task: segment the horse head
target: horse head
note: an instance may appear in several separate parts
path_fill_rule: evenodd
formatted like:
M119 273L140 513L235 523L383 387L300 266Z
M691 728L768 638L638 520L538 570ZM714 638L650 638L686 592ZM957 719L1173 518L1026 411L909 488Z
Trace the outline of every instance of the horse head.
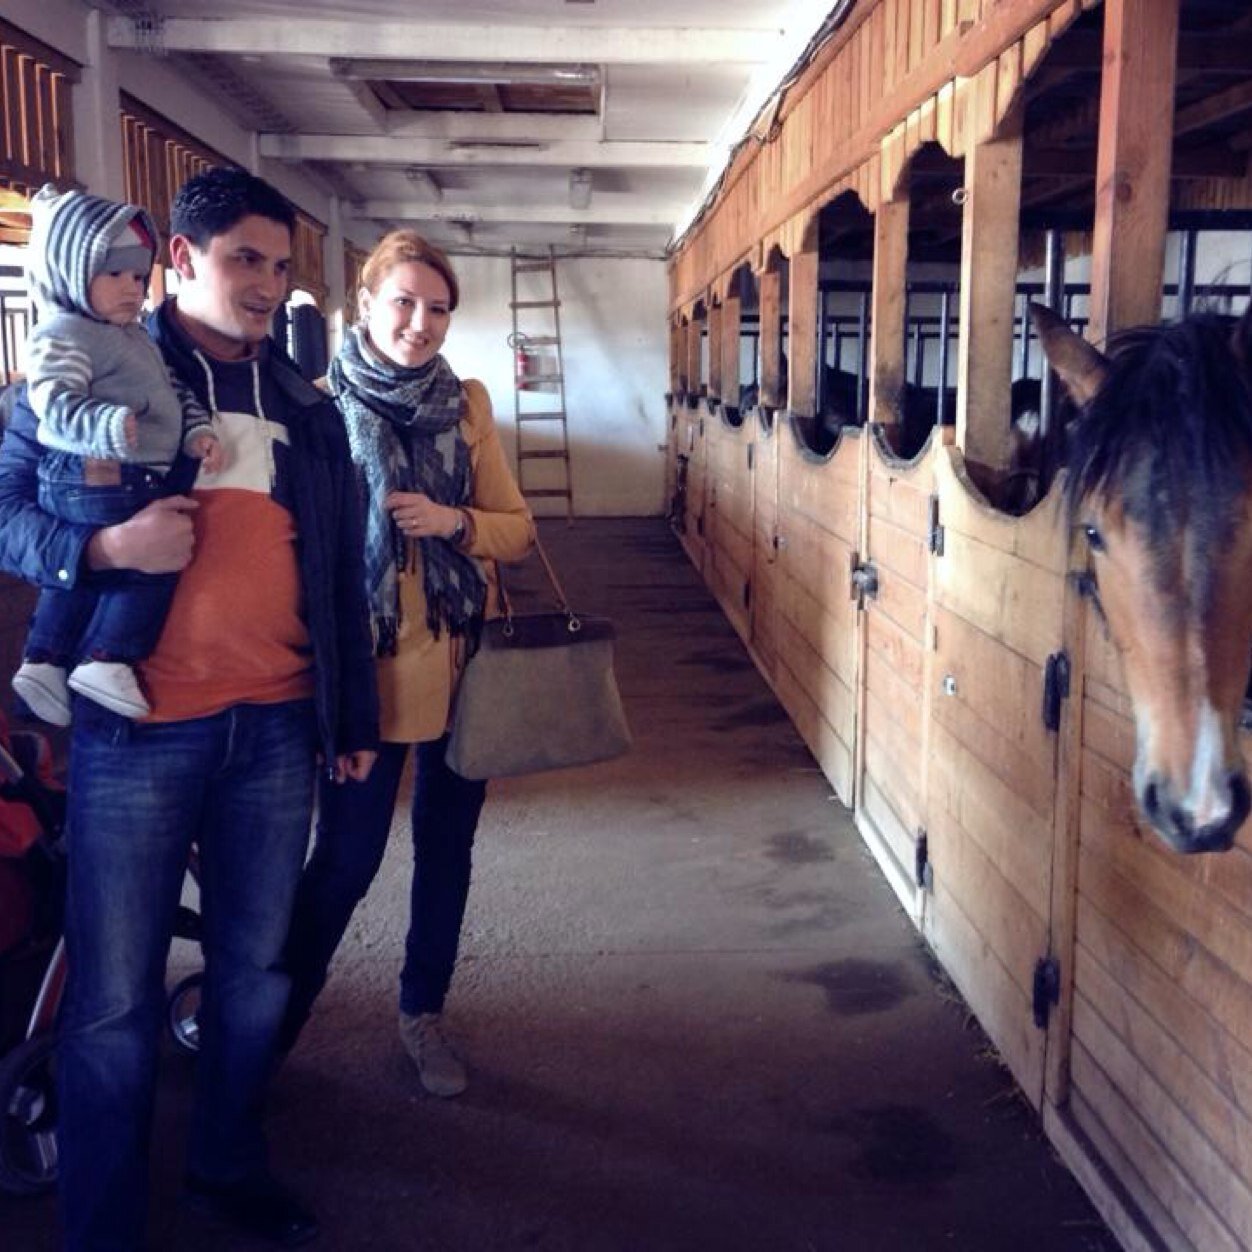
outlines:
M1135 796L1142 815L1171 848L1186 853L1227 850L1249 812L1251 791L1237 736L1252 653L1252 309L1241 321L1200 313L1177 323L1133 329L1114 336L1103 355L1043 305L1032 305L1032 316L1048 359L1079 409L1067 432L1064 460L1070 521L1085 533L1098 605L1120 655L1136 723Z

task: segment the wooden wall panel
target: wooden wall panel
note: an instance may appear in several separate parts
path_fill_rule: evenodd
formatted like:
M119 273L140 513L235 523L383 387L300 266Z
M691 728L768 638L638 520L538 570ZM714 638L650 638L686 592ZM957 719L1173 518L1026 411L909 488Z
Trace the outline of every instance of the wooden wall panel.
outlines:
M753 651L767 678L773 679L777 653L777 565L779 553L776 546L778 513L779 433L757 412L748 414L744 421L752 430L754 467L752 476L753 498L753 562L751 603Z

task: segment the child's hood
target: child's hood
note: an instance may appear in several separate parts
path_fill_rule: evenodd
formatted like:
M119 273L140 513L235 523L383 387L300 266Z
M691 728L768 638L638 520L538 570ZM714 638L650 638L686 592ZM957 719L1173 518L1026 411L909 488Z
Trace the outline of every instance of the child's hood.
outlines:
M73 312L98 320L90 305L89 289L92 279L103 270L110 248L134 220L154 243L159 239L154 221L146 211L133 205L118 203L75 190L58 193L52 184L45 185L31 202L32 228L27 257L27 279L42 316L58 310Z

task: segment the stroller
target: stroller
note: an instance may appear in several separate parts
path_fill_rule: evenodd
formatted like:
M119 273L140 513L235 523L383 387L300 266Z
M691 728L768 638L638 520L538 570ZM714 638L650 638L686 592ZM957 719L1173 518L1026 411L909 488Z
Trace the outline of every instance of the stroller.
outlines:
M66 877L64 843L65 793L53 775L50 747L42 735L26 732L11 734L0 712L0 1190L20 1195L35 1194L55 1186L58 1168L55 1069L58 1015L67 971L62 930ZM193 973L182 979L167 996L167 1024L176 1044L188 1052L198 1051L198 1011L202 973ZM199 914L180 904L175 936L198 942L200 931ZM195 878L198 867L193 857L189 870Z

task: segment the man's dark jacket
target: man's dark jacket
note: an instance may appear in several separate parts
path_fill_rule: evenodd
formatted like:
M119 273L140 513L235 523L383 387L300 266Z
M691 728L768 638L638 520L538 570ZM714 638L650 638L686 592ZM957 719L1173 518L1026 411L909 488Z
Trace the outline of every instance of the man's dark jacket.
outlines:
M378 747L378 704L371 633L364 584L360 495L341 416L329 398L301 376L295 365L270 342L263 363L284 398L293 470L292 500L306 623L313 651L316 701L321 749L328 764L338 755ZM43 450L36 437L37 421L22 388L0 447L0 568L40 587L67 588L88 575L84 550L95 528L60 521L37 506L37 466ZM152 313L147 328L171 367L208 407L204 372L192 358L184 335L173 323L169 302ZM188 478L187 466L176 463L170 478Z

